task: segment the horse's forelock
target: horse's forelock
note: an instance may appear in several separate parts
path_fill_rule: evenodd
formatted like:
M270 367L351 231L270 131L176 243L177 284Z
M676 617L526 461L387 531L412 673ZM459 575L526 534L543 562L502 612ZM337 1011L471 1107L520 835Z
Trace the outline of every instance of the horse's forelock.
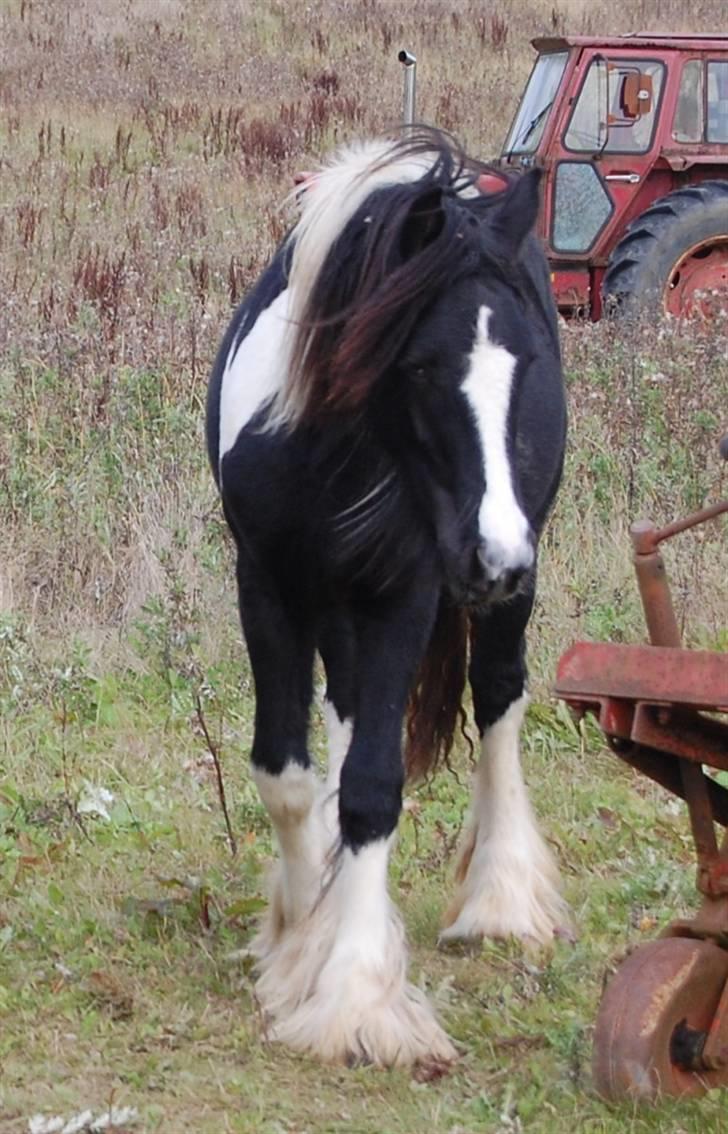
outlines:
M424 187L419 193L405 192L396 203L388 193L379 203L381 214L371 216L371 240L362 259L355 300L329 335L324 327L320 336L314 330L310 345L312 365L330 366L326 399L331 408L354 408L363 402L376 379L395 361L418 321L437 293L455 277L470 251L464 238L459 210L452 201L443 201L440 211L442 227L414 253L397 259L404 232L419 204L427 207L430 190ZM424 216L417 223L426 224L428 219Z

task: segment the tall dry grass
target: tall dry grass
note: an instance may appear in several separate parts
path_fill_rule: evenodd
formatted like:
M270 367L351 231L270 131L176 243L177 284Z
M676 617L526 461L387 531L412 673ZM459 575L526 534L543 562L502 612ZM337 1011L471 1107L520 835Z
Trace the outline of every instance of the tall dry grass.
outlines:
M308 4L254 0L131 0L116 6L101 0L6 0L0 7L0 142L0 525L0 610L51 637L124 630L164 582L164 558L173 557L186 584L212 612L220 598L225 568L217 510L203 454L202 423L206 376L228 314L255 277L291 219L283 204L295 172L342 139L383 130L399 118L402 78L395 51L405 44L419 55L419 116L457 132L474 154L496 154L532 60L529 38L540 34L615 32L648 26L685 31L686 14L677 0L636 0L625 18L605 3L532 1L486 4L472 0L321 0ZM564 339L572 402L572 453L567 484L550 542L559 550L545 576L554 643L584 624L590 604L609 608L595 581L626 572L621 544L627 518L650 500L667 514L713 490L722 475L712 452L726 386L723 333L618 344L611 332L572 326ZM691 28L713 30L724 12L720 0L702 0L690 9ZM695 571L685 591L708 603ZM657 419L647 431L641 426L646 413Z

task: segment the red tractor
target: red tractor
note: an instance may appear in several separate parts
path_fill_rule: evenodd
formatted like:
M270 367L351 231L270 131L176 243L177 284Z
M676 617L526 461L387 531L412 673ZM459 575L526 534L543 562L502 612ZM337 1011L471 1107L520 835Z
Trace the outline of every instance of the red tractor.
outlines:
M564 36L533 40L538 56L503 149L499 164L506 167L542 166L546 172L541 231L550 260L557 305L564 314L584 313L597 321L612 305L626 312L639 307L681 316L709 316L728 307L728 37L633 35L609 39Z

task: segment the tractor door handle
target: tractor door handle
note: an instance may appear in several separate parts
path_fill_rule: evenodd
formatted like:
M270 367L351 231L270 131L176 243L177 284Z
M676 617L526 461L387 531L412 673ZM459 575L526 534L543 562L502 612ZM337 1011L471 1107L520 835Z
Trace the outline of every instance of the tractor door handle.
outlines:
M605 181L612 181L625 182L631 184L637 184L640 180L640 174L633 172L628 172L624 173L614 173L605 175Z

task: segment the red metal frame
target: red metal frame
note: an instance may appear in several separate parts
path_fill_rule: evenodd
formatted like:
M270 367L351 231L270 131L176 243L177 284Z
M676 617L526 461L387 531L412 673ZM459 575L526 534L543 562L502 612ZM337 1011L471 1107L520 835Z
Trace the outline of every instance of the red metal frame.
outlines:
M659 545L678 534L727 512L728 501L723 501L659 529L647 520L635 523L631 529L635 569L652 646L630 646L578 642L562 656L558 669L556 691L579 716L592 711L617 755L687 801L698 859L698 887L709 900L728 895L728 836L719 849L713 823L728 827L728 790L703 773L703 764L728 773L728 721L702 715L706 711L728 714L728 655L683 649ZM728 936L728 905L722 931ZM708 920L715 925L714 910Z
M728 950L728 830L718 843L715 824L728 828L728 790L702 770L704 765L728 772L728 722L717 715L728 714L728 654L683 649L659 545L683 531L728 512L727 500L659 529L649 522L636 522L631 529L635 567L651 645L633 646L577 642L559 661L556 691L578 716L594 712L612 750L620 758L687 802L697 861L697 887L704 899L695 917L673 921L661 936L703 939ZM683 1055L678 1067L695 1073L691 1088L696 1090L709 1071L712 1085L728 1085L728 983L706 1031L692 1031L682 1025ZM595 1054L595 1073L608 1091L638 1090L654 1054L647 1043L644 1066L624 1070L625 1084L612 1079L611 1057L624 1058L630 1043L622 1039L614 1051L609 1047L611 1029L626 1022L614 1019L615 1001L604 999L597 1029L600 1039ZM682 979L680 971L669 970L669 980ZM720 452L728 456L728 440L724 439ZM682 1079L677 1074L674 1086L676 1092ZM671 994L672 985L665 985L665 997Z
M728 791L703 773L702 764L728 772L728 722L703 715L700 710L728 714L728 655L682 649L665 569L658 546L665 540L728 511L727 500L660 529L648 522L636 522L631 530L635 567L651 643L649 647L577 643L563 656L559 664L556 690L579 716L588 711L595 713L612 749L621 757L687 801L698 859L698 887L709 901L728 896L728 835L719 849L713 822L728 826ZM696 935L703 923L715 934L716 909L700 911L690 930ZM720 911L720 933L728 938L728 905Z
M540 232L546 244L552 271L552 284L557 304L564 313L585 313L595 320L601 317L601 284L608 260L630 224L656 200L677 188L709 179L728 177L728 145L702 142L678 143L671 136L683 64L692 59L728 62L728 39L724 36L656 36L638 35L600 39L589 37L545 37L531 41L539 53L568 51L569 55L555 101L534 154L508 157L508 164L538 164L546 170ZM616 61L651 60L663 63L665 73L651 146L645 153L585 152L580 156L565 146L564 139L575 97L592 62L599 54ZM565 254L556 250L551 243L556 169L560 161L587 160L596 171L613 205L613 211L589 251ZM634 174L634 181L606 180ZM718 285L723 284L719 268L713 274Z

